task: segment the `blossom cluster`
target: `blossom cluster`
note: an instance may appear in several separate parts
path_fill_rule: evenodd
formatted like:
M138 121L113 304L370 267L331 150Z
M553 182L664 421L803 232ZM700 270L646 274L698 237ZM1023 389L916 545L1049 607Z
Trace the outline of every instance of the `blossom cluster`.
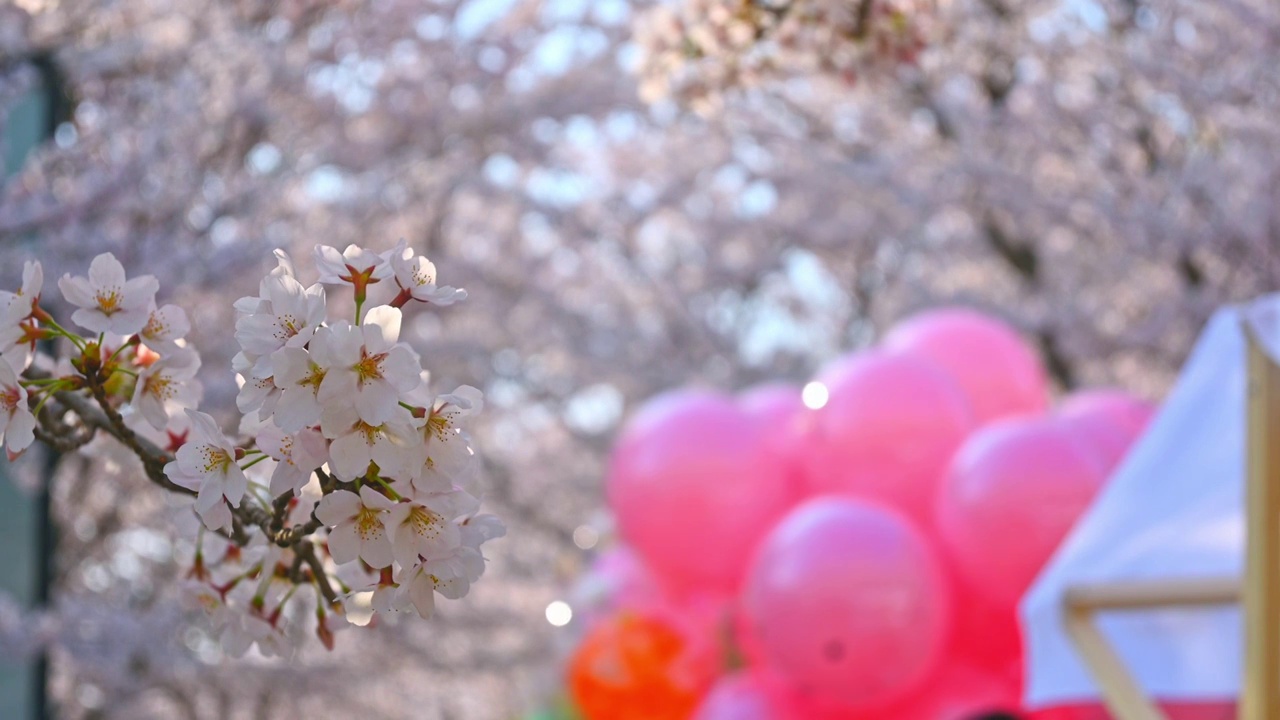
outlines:
M211 415L198 411L200 356L184 339L191 322L177 305L156 305L159 282L152 276L127 278L120 262L108 252L93 259L87 277L63 276L57 285L74 311L69 319L88 336L67 330L39 305L44 276L39 262L27 262L20 291L0 293L0 434L11 459L39 439L64 452L89 445L101 432L139 457L151 480L191 499L200 526L183 596L207 613L227 652L239 656L255 645L265 655L289 654L310 627L330 648L352 602L367 602L378 616L407 610L429 618L437 595L461 598L485 571L482 543L506 533L497 517L479 513L481 501L465 489L477 463L463 421L483 407L481 392L467 385L437 396L431 391L419 355L399 338L404 311L418 304L448 305L465 298L465 291L436 284L435 267L402 243L382 254L359 246L315 248L316 282L303 284L289 255L277 250L277 267L260 281L258 295L237 300L234 338L241 349L232 362L241 387L236 401L242 416L236 432L228 436ZM326 288L352 291L355 314L331 315ZM58 362L37 353L37 342L61 338L75 350ZM314 603L314 625L295 608Z
M705 114L717 109L728 89L754 86L791 75L821 73L839 77L850 83L870 74L890 72L901 65L913 63L926 42L932 3L927 0L765 0L756 3L733 0L683 0L676 4L657 4L638 19L635 36L639 51L640 94L647 103L671 98Z

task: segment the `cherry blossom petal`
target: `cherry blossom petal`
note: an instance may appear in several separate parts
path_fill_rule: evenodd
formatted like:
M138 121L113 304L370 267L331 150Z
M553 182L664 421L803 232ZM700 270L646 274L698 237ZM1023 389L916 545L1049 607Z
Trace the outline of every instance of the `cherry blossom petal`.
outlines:
M398 403L399 395L394 387L386 381L374 381L364 384L354 395L355 407L361 420L373 426L381 425L394 417L400 409Z
M159 291L159 281L152 275L143 275L123 282L122 295L122 304L129 307L140 307L145 308L153 302L155 294ZM124 279L122 266L120 280Z
M413 350L403 345L396 345L389 350L382 365L385 377L400 393L411 391L421 383L420 373L421 360Z
M80 308L73 312L71 318L73 322L80 327L94 333L102 333L108 331L111 327L111 322L109 317L99 311L86 308Z
M350 480L364 475L367 470L371 459L369 446L362 433L357 432L344 435L334 440L330 447L331 463L332 470L342 479Z
M361 542L353 523L344 523L329 531L328 537L328 545L330 553L336 563L341 564L352 562L360 556Z
M394 508L398 504L366 484L361 487L359 497L364 507L373 508L384 511L388 511Z
M193 433L197 439L210 443L223 440L222 432L214 419L208 414L190 409L185 409L186 414L190 420Z
M361 508L360 498L355 493L345 490L337 490L321 499L315 511L316 517L327 526L335 526L353 517Z
M362 327L365 344L371 352L381 352L389 348L397 342L400 332L402 321L402 312L397 308L385 305L371 308L366 313Z
M428 619L433 615L435 604L434 598L435 588L431 578L424 573L420 571L415 576L408 586L408 597L421 618Z
M111 288L122 289L126 281L125 271L121 263L110 253L103 253L96 256L91 262L88 272L88 279L90 284L97 288Z
M73 277L68 273L58 280L58 286L68 303L82 308L91 306L95 304L93 289L88 280L82 277Z
M3 430L5 445L10 454L15 454L21 452L31 445L34 440L35 419L32 413L24 410L16 413L11 417L7 425Z
M360 551L360 558L370 566L378 569L389 567L392 563L394 558L390 541L384 532L380 529L375 531L363 540Z
M200 514L205 526L211 530L229 529L232 525L232 514L230 509L225 502L219 501L202 513Z

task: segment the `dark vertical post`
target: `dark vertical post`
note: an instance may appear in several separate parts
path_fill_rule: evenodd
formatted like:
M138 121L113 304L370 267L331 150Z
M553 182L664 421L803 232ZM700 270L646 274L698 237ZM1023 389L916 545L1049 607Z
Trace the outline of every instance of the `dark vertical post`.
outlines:
M0 455L0 534L0 545L7 550L0 554L0 591L10 595L26 608L49 605L54 563L55 536L48 483L43 483L34 496L20 491L10 479L9 468ZM9 110L2 124L0 182L19 171L27 155L37 146L53 135L58 124L66 119L68 108L60 77L52 60L47 54L27 58L25 65L38 71L39 82ZM48 657L42 654L36 661L24 665L6 664L0 657L0 718L47 720L54 717L47 698ZM40 465L46 478L51 476L56 457L49 454Z

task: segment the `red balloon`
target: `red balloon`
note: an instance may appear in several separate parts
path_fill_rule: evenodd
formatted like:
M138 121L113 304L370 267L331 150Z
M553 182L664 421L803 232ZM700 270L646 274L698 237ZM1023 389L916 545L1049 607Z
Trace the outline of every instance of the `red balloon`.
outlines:
M600 623L628 612L662 623L680 633L685 645L684 654L692 660L710 668L723 664L733 632L733 602L728 596L698 592L675 596L659 585L637 555L624 544L601 554L575 587L572 600L575 610L574 621L590 632Z
M690 716L712 678L711 669L689 659L684 636L675 628L659 619L624 611L590 631L575 651L568 667L568 685L576 706L590 720L684 720Z
M1013 608L1102 485L1104 474L1096 458L1076 440L1066 424L1053 418L1022 418L994 423L973 434L956 455L937 500L939 539L966 584L999 608Z
M1234 720L1237 716L1236 703L1231 701L1198 701L1158 702L1161 711L1171 720ZM1112 720L1112 717L1100 703L1091 703L1063 706L1024 712L1028 720Z
M652 400L633 417L614 448L607 484L607 495L623 538L640 553L647 563L675 593L699 590L730 592L736 591L756 543L792 504L793 495L783 463L768 450L764 439L771 428L750 418L729 398L709 392L669 393Z
M970 720L984 714L998 712L1012 713L1018 711L1021 704L1018 690L1007 679L965 666L952 664L943 668L925 683L925 687L911 699L873 713L871 717L886 720Z
M1077 431L1082 440L1096 452L1103 463L1108 475L1121 461L1131 445L1144 431L1155 411L1154 405L1121 390L1093 390L1075 394L1064 400L1057 414Z
M807 479L813 494L840 493L888 505L923 524L930 524L937 484L952 455L973 427L973 412L959 390L946 375L927 362L913 357L872 351L843 358L824 371L818 380L828 388L828 402L814 414L813 430L808 438Z
M882 344L886 349L904 352L929 360L942 368L955 379L973 406L978 423L983 423L1009 416L1043 413L1049 406L1048 382L1038 356L1011 327L997 319L969 309L945 308L921 313L906 320L889 333Z
M1111 716L1101 703L1076 704L1059 706L1026 712L1028 720L1111 720Z
M946 654L948 661L968 666L1004 678L1013 688L1021 688L1023 656L1022 640L1016 608L994 604L967 586L950 567L956 607L953 635Z
M811 500L794 509L764 540L752 563L744 591L744 608L767 663L802 694L855 710L896 700L915 692L940 661L948 635L952 609L948 583L930 547L909 522L890 510L848 498L827 497Z

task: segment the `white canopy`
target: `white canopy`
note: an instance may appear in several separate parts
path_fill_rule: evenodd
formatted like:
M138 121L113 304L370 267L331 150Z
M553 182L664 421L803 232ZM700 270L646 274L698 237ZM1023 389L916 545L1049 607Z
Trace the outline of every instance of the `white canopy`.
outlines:
M1280 358L1280 298L1277 294L1246 307L1221 309L1206 326L1169 397L1109 482L1022 601L1021 614L1027 661L1026 701L1032 708L1099 699L1098 690L1062 626L1062 598L1066 587L1112 581L1240 577L1244 562L1244 496L1246 465L1246 342L1243 324L1248 319L1275 358ZM1105 613L1099 617L1099 627L1148 695L1166 700L1224 700L1236 697L1242 672L1241 615L1238 607Z

